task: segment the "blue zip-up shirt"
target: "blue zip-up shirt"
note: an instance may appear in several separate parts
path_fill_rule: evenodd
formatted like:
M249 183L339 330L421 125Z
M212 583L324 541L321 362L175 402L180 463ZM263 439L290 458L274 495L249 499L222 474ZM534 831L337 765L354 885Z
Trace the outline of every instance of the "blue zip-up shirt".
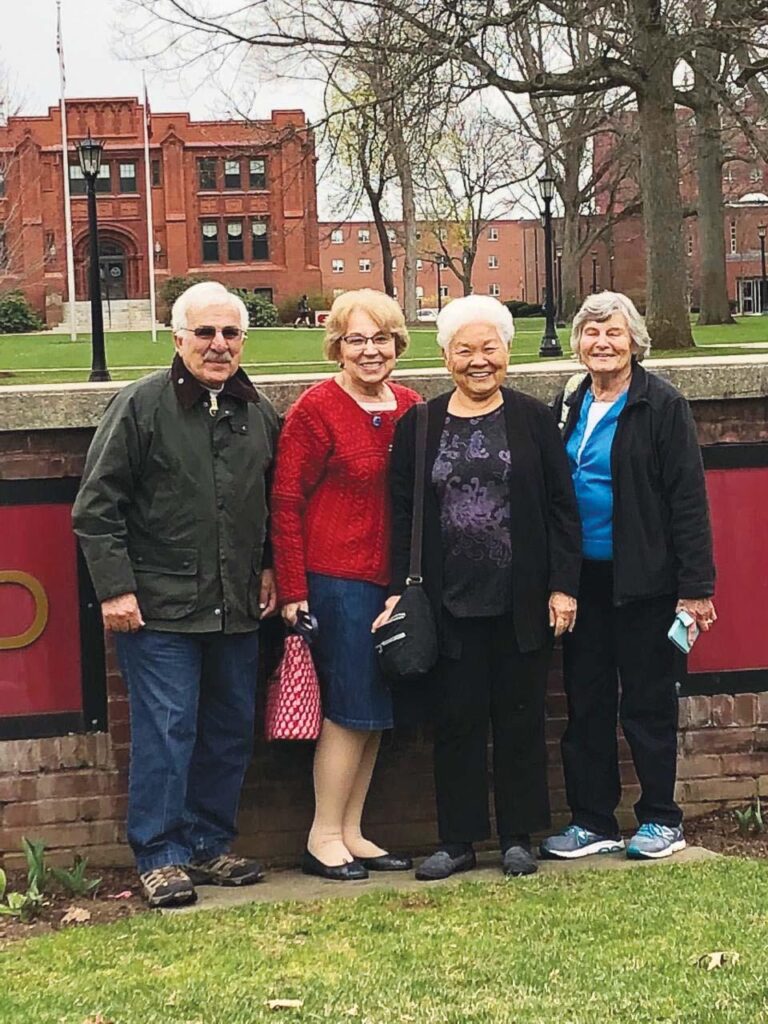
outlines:
M613 496L611 462L611 452L619 417L626 405L628 392L624 392L609 408L594 427L585 444L583 444L590 408L595 400L590 389L583 399L578 420L566 444L582 526L584 559L611 560L613 556Z

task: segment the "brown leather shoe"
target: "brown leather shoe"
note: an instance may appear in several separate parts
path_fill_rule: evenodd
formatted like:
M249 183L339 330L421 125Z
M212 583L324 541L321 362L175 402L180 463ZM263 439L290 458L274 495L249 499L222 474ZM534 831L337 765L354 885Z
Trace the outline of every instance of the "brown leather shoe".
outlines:
M140 874L139 878L141 883L143 895L150 907L163 907L182 906L196 902L197 896L193 882L185 869L179 865L166 865Z
M234 855L230 853L226 853L204 861L195 861L186 866L186 870L195 884L208 884L233 887L254 884L263 879L264 873L261 867L255 860Z

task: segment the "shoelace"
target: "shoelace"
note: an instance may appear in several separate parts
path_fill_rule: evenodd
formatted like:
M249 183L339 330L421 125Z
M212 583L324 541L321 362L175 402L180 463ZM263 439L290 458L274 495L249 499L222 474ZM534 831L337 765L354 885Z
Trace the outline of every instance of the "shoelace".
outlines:
M654 823L644 823L638 830L637 835L646 838L653 838L670 839L674 831L668 827Z
M580 826L574 825L570 825L565 829L563 834L566 836L575 836L579 843L584 843L588 842L591 835L589 831Z

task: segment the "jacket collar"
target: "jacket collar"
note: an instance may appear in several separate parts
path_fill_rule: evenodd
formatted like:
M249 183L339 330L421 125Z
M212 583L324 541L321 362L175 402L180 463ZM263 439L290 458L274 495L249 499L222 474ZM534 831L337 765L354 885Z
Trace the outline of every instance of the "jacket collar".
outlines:
M170 371L171 380L178 401L183 409L191 409L208 390L187 368L177 352L174 358ZM245 372L241 367L224 385L221 395L228 395L241 402L248 402L259 403L259 397L258 393Z
M632 355L632 373L627 398L627 405L632 405L648 400L648 376L647 372L638 361L636 357ZM565 395L563 400L565 405L571 408L580 409L587 392L591 388L592 380L590 373L585 372L583 379L578 386L569 394Z

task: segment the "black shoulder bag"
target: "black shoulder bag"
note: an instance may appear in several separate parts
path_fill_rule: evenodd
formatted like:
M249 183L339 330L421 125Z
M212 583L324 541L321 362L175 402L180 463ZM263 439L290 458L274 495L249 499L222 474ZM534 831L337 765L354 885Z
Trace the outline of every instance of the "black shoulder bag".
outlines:
M419 404L416 408L415 470L409 571L405 589L388 620L376 630L374 642L383 674L392 682L417 680L425 676L435 665L438 655L437 633L432 608L424 589L421 572L427 420L427 404Z

